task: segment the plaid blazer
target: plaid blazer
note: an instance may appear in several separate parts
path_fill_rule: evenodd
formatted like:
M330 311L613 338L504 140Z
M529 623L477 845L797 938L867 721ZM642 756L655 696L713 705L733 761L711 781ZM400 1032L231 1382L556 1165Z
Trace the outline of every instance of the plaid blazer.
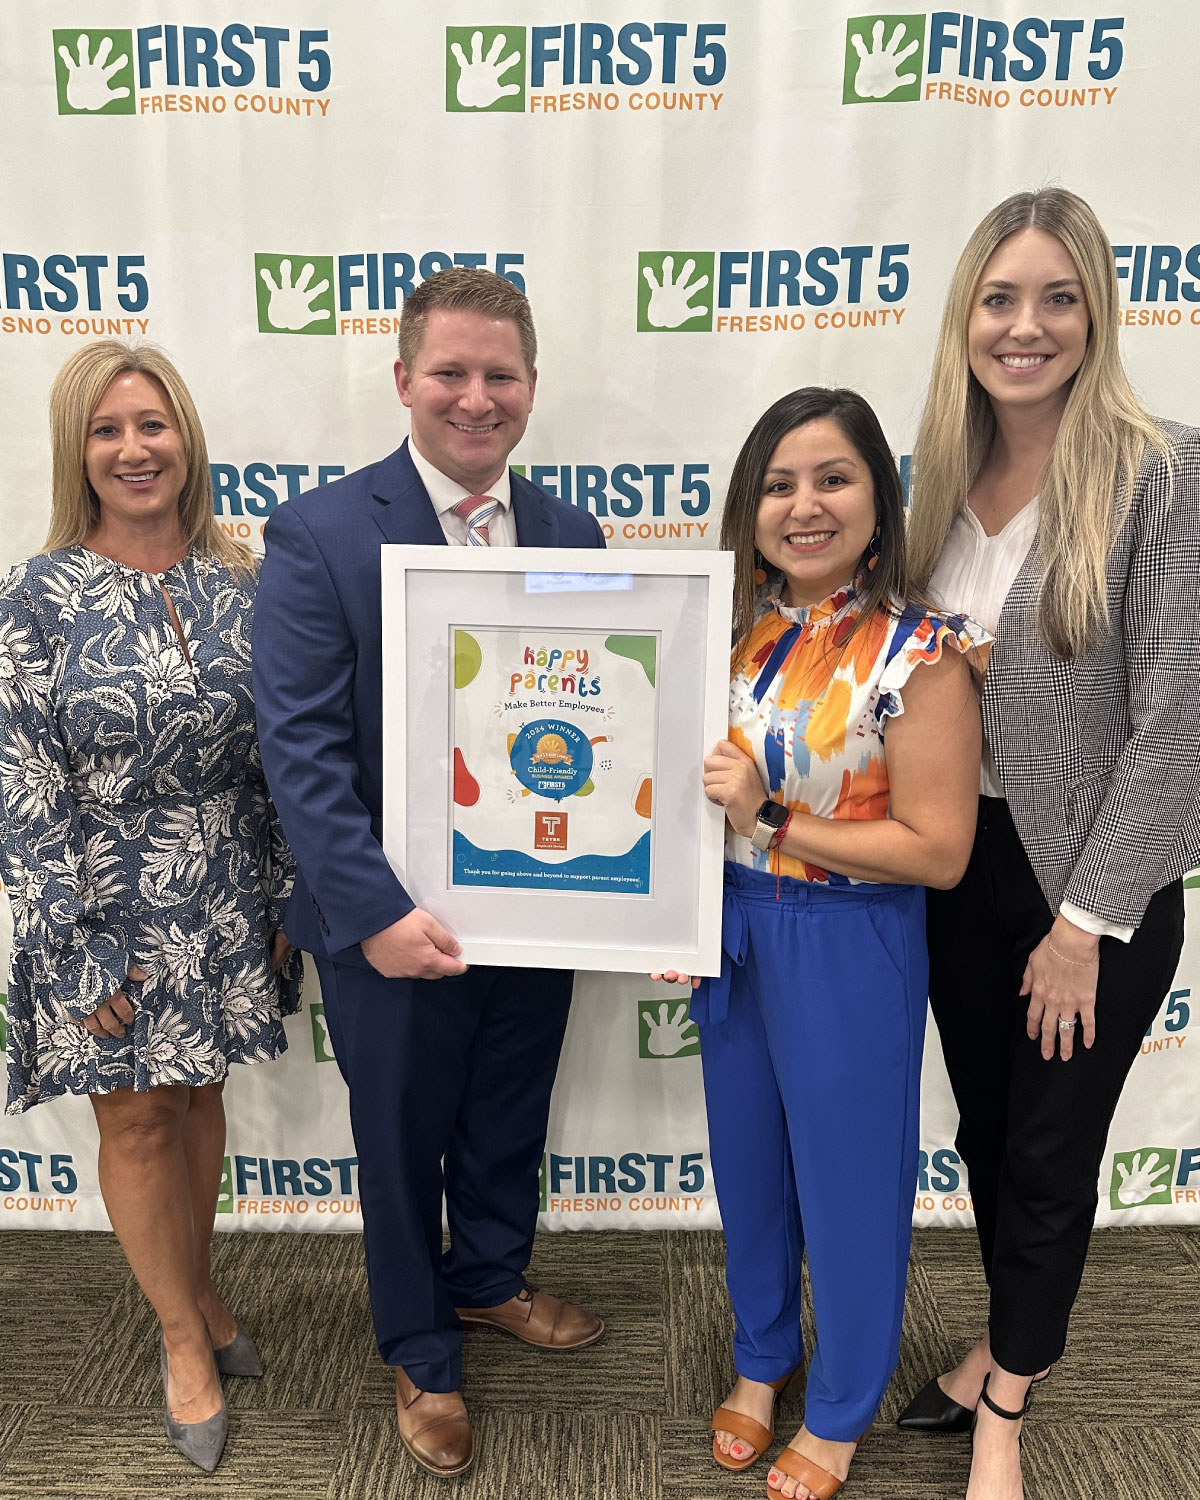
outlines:
M982 705L985 728L1017 830L1052 912L1064 899L1106 920L1137 927L1153 893L1200 862L1200 463L1200 430L1163 422L1172 451L1171 467L1160 454L1148 454L1137 477L1130 509L1109 557L1107 594L1111 625L1108 637L1080 658L1063 660L1050 653L1037 635L1037 601L1041 572L1036 540L1004 602L986 676Z

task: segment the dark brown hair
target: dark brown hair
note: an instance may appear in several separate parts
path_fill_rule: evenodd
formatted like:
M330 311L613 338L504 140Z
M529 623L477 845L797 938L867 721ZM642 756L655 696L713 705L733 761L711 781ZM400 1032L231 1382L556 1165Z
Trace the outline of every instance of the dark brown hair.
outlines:
M876 513L878 558L874 568L860 573L860 600L863 608L855 629L881 610L893 610L908 602L925 603L914 597L907 573L903 494L896 463L873 409L859 393L845 388L805 387L781 397L759 418L742 446L731 475L722 518L720 546L735 554L734 575L733 632L735 652L744 646L755 622L757 592L754 575L761 562L755 543L757 516L768 465L779 444L790 431L826 417L838 424L868 468L872 480ZM864 553L859 569L866 570L869 557Z

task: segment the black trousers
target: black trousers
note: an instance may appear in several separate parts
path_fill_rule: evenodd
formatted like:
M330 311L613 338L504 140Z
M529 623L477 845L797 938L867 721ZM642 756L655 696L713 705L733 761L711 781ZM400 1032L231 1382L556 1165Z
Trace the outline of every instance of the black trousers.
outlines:
M1027 958L1054 921L1003 800L982 797L974 847L964 879L951 891L929 891L927 906L931 1002L961 1120L955 1145L968 1169L982 1260L990 1291L989 1328L993 1355L1002 1368L1031 1377L1057 1360L1063 1352L1070 1313L1080 1282L1097 1204L1097 1182L1109 1127L1125 1079L1175 974L1183 939L1183 885L1178 880L1157 892L1130 943L1101 938L1094 1046L1086 1050L1078 1033L1071 1061L1045 1060L1024 1030L1028 999L1018 994Z

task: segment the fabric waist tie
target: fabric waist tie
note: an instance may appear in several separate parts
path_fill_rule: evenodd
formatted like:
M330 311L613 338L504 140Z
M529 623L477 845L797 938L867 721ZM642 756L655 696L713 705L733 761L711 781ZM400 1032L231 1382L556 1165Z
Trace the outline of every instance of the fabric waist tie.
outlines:
M693 995L689 1014L699 1025L721 1023L727 1018L733 966L745 964L749 945L749 912L758 905L810 915L894 900L911 890L911 885L864 883L849 885L830 885L808 882L727 862L724 867L721 975L704 980Z

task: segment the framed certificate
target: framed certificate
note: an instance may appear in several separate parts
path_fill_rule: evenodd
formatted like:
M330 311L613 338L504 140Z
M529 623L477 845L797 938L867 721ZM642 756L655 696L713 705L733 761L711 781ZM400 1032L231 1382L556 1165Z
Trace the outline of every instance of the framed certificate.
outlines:
M719 972L724 814L702 796L702 760L727 730L732 558L725 553L392 546L382 547L384 850L411 897L459 937L466 962L640 972L671 968L702 975Z

